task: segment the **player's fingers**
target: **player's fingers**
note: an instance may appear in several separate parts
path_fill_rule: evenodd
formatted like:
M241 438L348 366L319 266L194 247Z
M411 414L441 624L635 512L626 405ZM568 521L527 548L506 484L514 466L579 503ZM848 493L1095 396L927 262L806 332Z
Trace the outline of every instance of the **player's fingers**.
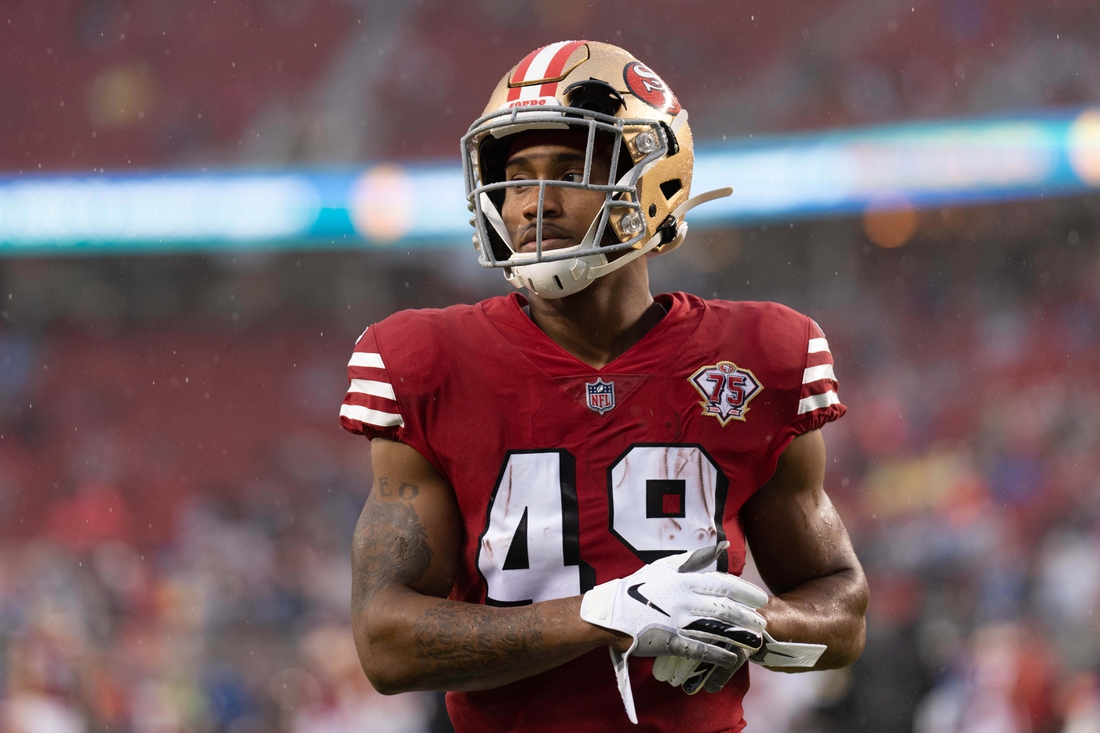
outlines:
M734 575L724 577L716 573L700 573L692 576L691 588L699 595L703 595L726 598L748 607L755 608L763 607L768 602L768 597L765 592L749 583L738 582Z
M740 665L733 667L716 667L704 682L703 689L709 693L715 693L720 691L729 681L736 672Z
M677 687L694 674L697 668L703 663L698 661L679 657L674 657L675 662L672 668L672 673L668 681L672 685Z
M727 648L741 648L753 653L759 651L763 644L763 638L761 634L755 631L741 627L721 624L713 624L704 627L698 624L692 624L685 628L681 633L689 638Z
M689 695L694 695L703 685L717 667L715 665L707 663L701 663L693 675L683 682L682 689Z
M670 655L727 666L737 664L739 657L734 653L713 645L681 636L670 640L667 651Z
M759 614L749 608L723 600L715 599L700 598L701 604L688 612L701 617L710 618L732 625L745 627L761 633L766 626L766 620Z
M716 604L716 612L721 613L723 618L729 619L730 623L762 632L767 623L763 616L747 607L734 603L722 601Z
M723 596L742 604L756 608L760 608L767 604L768 594L760 588L731 574L714 572L698 573L691 587L697 592L704 595Z
M678 684L671 681L676 671L678 657L666 656L659 656L654 660L653 671L653 675L657 680L678 686Z
M723 541L714 546L699 549L695 551L679 566L678 570L680 573L699 572L703 571L716 561L728 548L731 544L727 541Z

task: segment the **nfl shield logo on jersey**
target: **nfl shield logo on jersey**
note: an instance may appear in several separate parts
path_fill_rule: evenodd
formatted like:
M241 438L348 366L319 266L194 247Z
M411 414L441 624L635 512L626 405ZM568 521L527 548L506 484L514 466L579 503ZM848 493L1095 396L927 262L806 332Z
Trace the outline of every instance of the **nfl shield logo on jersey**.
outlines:
M715 416L723 427L731 420L745 421L745 415L749 409L748 404L763 388L751 371L737 367L733 362L721 361L715 365L705 366L696 371L689 380L705 400L700 403L703 408L703 415Z
M615 407L615 391L613 382L605 382L599 377L595 383L586 383L586 390L587 406L601 415L609 411Z

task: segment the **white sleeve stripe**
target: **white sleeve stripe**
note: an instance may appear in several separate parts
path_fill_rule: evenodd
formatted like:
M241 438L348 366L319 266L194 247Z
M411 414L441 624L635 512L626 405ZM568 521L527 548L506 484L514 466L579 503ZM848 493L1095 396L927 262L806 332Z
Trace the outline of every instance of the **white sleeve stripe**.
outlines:
M404 421L400 414L384 412L357 405L343 404L340 410L340 416L379 427L385 427L404 426Z
M808 353L829 352L829 346L826 338L810 338L808 344Z
M385 368L380 353L354 352L352 355L348 365L350 367L362 367Z
M836 381L834 370L832 364L824 364L805 368L802 384L807 384L821 380L829 380Z
M799 415L836 404L840 402L838 396L835 391L830 390L822 394L818 394L807 397L800 400L798 406L798 413Z
M384 382L362 379L352 379L348 391L350 393L355 393L371 395L384 398L391 400L396 400L395 394L391 384Z

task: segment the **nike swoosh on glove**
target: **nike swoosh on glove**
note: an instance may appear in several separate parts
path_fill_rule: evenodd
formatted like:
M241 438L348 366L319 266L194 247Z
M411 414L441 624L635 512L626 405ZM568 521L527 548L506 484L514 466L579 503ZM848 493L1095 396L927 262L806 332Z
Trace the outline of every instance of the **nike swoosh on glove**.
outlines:
M724 647L730 639L725 627L732 626L763 633L765 621L744 599L748 595L758 608L766 603L767 595L758 588L726 573L698 571L710 566L730 546L727 541L715 546L663 558L626 577L598 585L584 595L580 612L582 619L595 625L630 635L634 641L625 653L609 648L628 718L634 723L638 722L631 689L627 661L631 655L648 657L673 656L729 667L740 662L738 654Z

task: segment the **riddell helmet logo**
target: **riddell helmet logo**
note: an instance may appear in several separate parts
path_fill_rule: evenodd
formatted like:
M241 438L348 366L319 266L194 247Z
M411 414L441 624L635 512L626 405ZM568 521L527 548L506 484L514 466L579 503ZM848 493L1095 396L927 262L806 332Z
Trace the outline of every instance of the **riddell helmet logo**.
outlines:
M661 111L671 115L676 115L681 111L681 107L676 97L659 76L646 66L637 61L625 65L623 73L624 81L630 92L647 104Z
M715 365L705 366L696 371L689 380L705 400L699 404L703 407L703 415L715 416L723 427L733 420L745 421L745 416L749 409L748 404L763 388L751 371L737 367L733 362L721 361Z

